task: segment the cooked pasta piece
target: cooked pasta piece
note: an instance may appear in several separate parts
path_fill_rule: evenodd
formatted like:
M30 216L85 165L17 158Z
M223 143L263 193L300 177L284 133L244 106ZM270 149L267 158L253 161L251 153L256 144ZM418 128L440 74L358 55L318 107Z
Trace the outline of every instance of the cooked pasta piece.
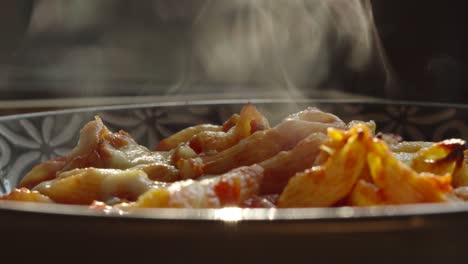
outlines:
M468 186L468 163L465 159L465 161L462 166L458 173L455 173L453 177L454 186Z
M265 194L280 193L284 188L288 182L289 179L296 173L304 170L313 166L320 153L320 147L328 137L322 133L313 133L301 141L292 149L288 151L284 151L280 152L271 158L259 163L264 169L264 178L261 185L260 193Z
M431 147L434 143L435 142L421 141L403 141L396 144L389 144L389 147L391 151L396 153L400 152L407 153L415 153L421 149Z
M51 180L55 178L58 171L60 171L65 167L66 163L66 157L60 157L43 162L37 165L30 171L26 175L22 180L19 185L20 188L26 188L30 189L42 182L45 181Z
M384 198L379 188L372 183L361 178L356 184L353 189L351 193L347 199L346 204L354 206L371 206L380 205L384 203Z
M183 179L181 178L181 174L180 172L175 166L163 163L149 163L151 164L146 164L138 165L134 167L130 168L131 169L141 170L145 172L150 180L169 183L169 182L173 182Z
M241 141L237 145L218 153L201 157L203 161L203 172L206 174L218 174L223 173L240 166L246 166L261 162L272 157L281 151L290 150L299 142L311 134L319 132L324 133L331 127L344 128L346 124L337 117L333 115L321 112L315 108L309 108L299 113L290 116L273 128L264 131L260 131Z
M226 149L236 144L241 140L249 136L257 131L265 130L271 128L266 118L251 104L247 104L241 110L239 118L234 126L230 128L227 132L219 131L204 131L193 136L189 143L190 147L198 153L203 153L218 152Z
M143 207L166 208L218 208L228 206L240 206L244 201L257 195L263 175L263 170L261 166L253 165L253 166L237 168L223 175L208 179L198 181L188 180L177 182L164 187L152 189L141 195L136 202L126 207L128 208Z
M353 127L349 132L344 132L330 128L328 134L330 141L325 144L327 152L331 155L323 166L315 166L310 169L298 173L292 177L279 198L278 203L278 207L324 207L333 205L347 196L360 176L365 165L366 146L364 142L372 137L369 129L364 126L361 125Z
M306 109L290 115L286 117L283 121L294 120L300 120L310 122L326 123L331 124L336 124L333 126L338 126L345 127L345 123L338 117L330 113L326 113L315 107L307 107Z
M132 169L128 170L87 168L82 169L76 169L66 172L60 173L56 179L43 182L35 187L34 190L49 197L54 201L59 203L74 204L81 204L88 205L96 200L101 201L107 201L115 198L133 201L137 199L140 195L155 186L155 182L149 180L145 172L141 170Z
M158 151L168 151L176 148L179 144L187 142L194 136L200 133L205 132L220 132L224 130L222 126L207 124L202 124L187 128L176 133L165 139L161 140L156 149Z
M48 197L44 195L43 195L36 191L32 191L26 188L18 188L20 189L15 189L7 195L0 197L0 200L20 201L25 202L29 202L48 203L53 203L53 201Z
M411 160L410 166L417 172L427 172L439 175L449 174L454 175L459 172L464 162L464 156L463 152L465 147L465 141L458 139L449 139L434 144L429 147L420 149Z
M238 114L233 114L229 119L224 122L222 127L222 131L226 132L230 130L230 129L236 125L240 118L240 115Z
M158 180L163 178L166 179L173 175L176 177L170 180L177 180L178 174L174 173L175 167L170 166L171 152L153 152L135 142L130 135L123 131L113 133L106 128L99 117L85 125L80 134L80 138L78 144L69 154L64 157L42 163L33 168L23 179L19 186L22 187L32 188L40 182L54 179L61 172L69 171L78 168L103 168L126 169L140 165L144 165L153 164L149 167L158 167L158 175L150 173L155 170L148 171L151 179Z
M372 120L368 121L354 120L352 120L347 124L346 129L349 129L355 126L360 125L364 125L368 127L375 136L376 127L376 123ZM383 136L383 134L380 134L380 133L376 135L376 137Z
M397 160L392 154L388 146L381 141L374 141L367 156L369 166L374 184L379 188L383 196L385 204L400 204L415 203L440 202L447 201L446 195L452 191L451 182L452 178L450 174L440 175L424 172L418 173L403 163Z
M233 114L229 119L224 122L222 126L215 125L209 124L203 124L189 127L178 132L160 141L155 150L158 151L167 151L171 150L184 143L188 143L193 137L200 133L215 132L226 132L228 131L237 124L240 118L239 114Z

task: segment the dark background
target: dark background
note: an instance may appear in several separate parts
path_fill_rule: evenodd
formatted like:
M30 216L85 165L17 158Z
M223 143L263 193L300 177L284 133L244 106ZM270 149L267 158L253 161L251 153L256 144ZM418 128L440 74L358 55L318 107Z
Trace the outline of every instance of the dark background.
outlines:
M82 5L68 6L73 12L64 10L63 3L80 1L42 1L9 0L0 2L0 30L3 34L0 43L0 100L40 98L66 98L75 97L153 95L172 93L197 93L235 91L243 88L226 88L232 83L207 81L186 67L197 68L187 46L193 33L190 26L194 15L199 8L198 1L178 1L175 6L160 4L155 1L104 1L98 12L93 14ZM312 91L323 91L332 86L346 93L367 95L382 98L425 101L468 103L468 53L468 20L466 15L467 5L465 1L450 0L442 1L371 0L378 35L392 76L385 76L380 56L375 53L371 65L357 72L342 65L341 59L347 56L346 48L338 51L331 70L336 74L310 88L304 82L300 87L305 95L316 96ZM144 37L148 35L146 29L157 33L157 43ZM122 47L145 52L132 54L122 53ZM103 56L99 48L105 45L112 48L108 54ZM37 17L41 12L48 19L44 23ZM83 23L78 20L81 16L81 11L89 21ZM59 17L54 27L54 15ZM97 64L105 67L88 67ZM235 83L241 87L246 83ZM260 85L259 90L268 89ZM380 45L376 37L375 45ZM117 43L113 47L107 43Z
M468 50L468 24L467 9L468 5L466 1L453 0L441 1L408 1L400 0L385 1L373 0L375 18L385 51L391 64L399 79L399 87L392 96L405 99L458 102L468 103Z

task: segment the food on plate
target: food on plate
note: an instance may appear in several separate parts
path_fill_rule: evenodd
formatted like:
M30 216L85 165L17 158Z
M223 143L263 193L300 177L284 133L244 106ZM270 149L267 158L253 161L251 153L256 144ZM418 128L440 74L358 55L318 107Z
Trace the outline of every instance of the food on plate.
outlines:
M30 202L49 203L53 203L53 201L48 197L42 194L41 194L37 191L32 191L26 188L17 188L19 189L14 189L12 192L7 195L4 196L0 199L5 200L19 201Z
M359 177L365 174L366 155L368 151L367 147L364 143L368 138L372 138L370 131L363 126L359 125L352 127L349 131L345 132L338 130L330 129L328 135L330 141L322 143L322 148L329 156L324 164L312 167L296 174L291 178L279 197L278 204L279 207L321 207L332 206L345 197L352 189Z
M404 141L397 135L381 133L373 120L356 120L346 123L335 115L310 107L288 116L274 125L253 105L249 103L222 124L200 124L182 130L164 139L152 150L140 145L125 131L111 132L98 116L81 129L79 140L75 148L66 155L40 163L24 176L17 189L3 196L0 200L87 205L98 210L113 208L121 210L133 210L137 208L219 208L224 207L267 208L363 206L444 202L459 202L468 200L468 152L464 141L460 139L449 139L438 142Z
M258 194L259 188L263 175L263 168L257 164L251 166L241 167L237 168L217 177L208 178L200 180L188 180L172 183L160 188L154 188L146 192L139 197L136 202L129 206L140 207L191 208L217 208L227 206L239 206L248 199Z
M35 190L57 202L69 204L89 204L96 200L103 201L111 201L117 199L126 201L131 200L135 200L141 195L153 187L157 187L163 185L156 182L152 181L144 171L140 169L132 169L128 170L87 168L83 168L59 173L55 179L43 182L34 187Z

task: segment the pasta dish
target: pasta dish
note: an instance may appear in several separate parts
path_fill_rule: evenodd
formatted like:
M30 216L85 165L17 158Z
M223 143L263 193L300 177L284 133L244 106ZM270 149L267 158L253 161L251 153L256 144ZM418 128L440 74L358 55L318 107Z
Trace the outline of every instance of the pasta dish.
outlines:
M246 104L238 114L234 114L221 125L201 124L184 129L159 142L152 150L140 145L125 131L111 132L98 116L81 128L79 141L73 150L67 154L38 164L26 174L16 189L0 198L2 200L86 205L96 209L111 208L130 210L137 208L220 208L225 207L260 208L285 208L388 205L423 203L460 202L468 198L468 153L463 139L448 139L438 142L404 141L396 135L380 133L374 122L365 120L346 123L336 116L312 107L286 117L277 124L271 125L268 119L251 104Z

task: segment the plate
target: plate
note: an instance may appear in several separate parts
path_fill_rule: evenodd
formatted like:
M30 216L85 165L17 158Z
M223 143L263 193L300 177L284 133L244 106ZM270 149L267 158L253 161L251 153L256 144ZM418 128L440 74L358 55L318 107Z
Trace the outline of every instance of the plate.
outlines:
M297 209L149 209L126 215L98 212L80 206L34 204L19 202L0 202L0 220L2 245L39 254L46 252L53 257L80 252L91 252L81 257L134 260L139 257L148 257L159 260L178 261L252 262L305 260L331 262L360 260L364 257L383 257L387 260L407 260L407 256L417 256L419 260L444 260L466 257L465 239L468 235L468 204L435 204L357 208L352 207ZM220 123L239 110L248 101L242 100L178 102L79 109L0 117L0 193L7 193L20 181L22 176L36 163L68 152L77 142L79 129L98 114L112 130L126 129L139 143L152 148L161 139L183 128L200 123ZM468 106L430 103L381 101L364 102L357 100L250 100L274 124L287 115L311 105L335 114L347 121L355 119L376 121L379 131L401 134L405 140L439 140L454 137L468 139ZM37 258L35 254L19 254L19 258Z

